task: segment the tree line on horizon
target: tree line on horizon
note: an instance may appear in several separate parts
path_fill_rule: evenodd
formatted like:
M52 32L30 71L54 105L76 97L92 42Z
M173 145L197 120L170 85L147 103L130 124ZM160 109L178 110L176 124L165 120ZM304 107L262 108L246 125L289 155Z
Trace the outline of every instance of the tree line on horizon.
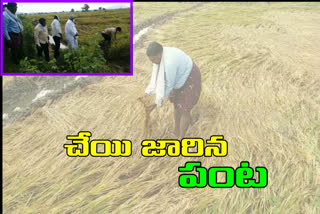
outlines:
M116 9L109 9L101 7L97 8L99 9L89 10L90 6L88 4L84 4L84 5L85 6L81 7L81 11L79 9L78 11L74 10L74 9L73 7L70 11L71 13L75 12L82 12L97 11L114 10ZM59 12L43 12L27 13L19 13L19 15L37 14L43 14L60 13L69 13L69 11L63 11ZM120 9L124 9L122 8L117 8Z

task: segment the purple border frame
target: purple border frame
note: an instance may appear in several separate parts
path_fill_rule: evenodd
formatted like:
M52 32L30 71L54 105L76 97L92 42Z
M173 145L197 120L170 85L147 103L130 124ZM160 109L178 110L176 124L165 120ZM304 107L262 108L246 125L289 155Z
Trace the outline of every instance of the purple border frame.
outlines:
M86 0L88 1L82 0L27 0L6 0L4 1L0 0L1 4L1 76L132 76L133 74L133 0L100 0L102 1L94 0ZM130 3L130 73L4 73L3 70L3 14L3 3L9 3L7 2L24 3L50 3L105 3Z

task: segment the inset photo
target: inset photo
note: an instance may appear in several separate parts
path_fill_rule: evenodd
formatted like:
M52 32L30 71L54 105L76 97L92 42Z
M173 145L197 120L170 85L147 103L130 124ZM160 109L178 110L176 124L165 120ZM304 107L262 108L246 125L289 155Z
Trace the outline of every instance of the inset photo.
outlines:
M96 3L15 3L11 2L2 4L1 41L1 74L4 75L119 75L132 75L132 41L131 37L132 33L132 3L123 1L123 3L108 3L106 2Z

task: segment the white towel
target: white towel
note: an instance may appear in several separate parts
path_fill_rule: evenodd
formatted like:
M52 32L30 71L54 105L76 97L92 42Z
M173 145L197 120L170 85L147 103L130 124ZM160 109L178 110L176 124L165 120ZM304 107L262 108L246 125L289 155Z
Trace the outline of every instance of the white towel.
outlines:
M157 64L153 64L153 68L151 80L145 91L145 93L149 95L154 94L156 95L155 103L157 104L157 107L163 106L162 105L164 101L165 91L165 64L166 54L166 50L164 47L163 51L161 61L159 65Z

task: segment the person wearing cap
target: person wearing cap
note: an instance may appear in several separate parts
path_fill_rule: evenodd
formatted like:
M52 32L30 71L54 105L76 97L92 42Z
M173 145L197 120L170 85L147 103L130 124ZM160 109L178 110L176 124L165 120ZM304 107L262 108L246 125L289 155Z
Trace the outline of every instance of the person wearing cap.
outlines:
M110 45L111 43L111 39L112 39L116 40L116 36L117 32L121 32L121 28L119 27L115 28L108 28L103 31L102 31L101 35L104 37L105 41L107 41Z
M78 40L77 42L78 33L74 23L75 17L72 15L71 15L68 20L65 26L65 34L68 45L70 47L73 49L77 50L78 46Z
M58 58L60 54L59 49L60 51L60 43L62 38L62 34L59 16L55 15L54 18L54 19L51 24L52 30L52 36L55 43L54 53L54 57L57 59Z
M146 53L149 59L153 64L153 68L151 80L145 92L148 96L154 94L156 98L154 104L147 107L147 112L151 112L156 106L161 107L165 102L167 98L174 104L175 135L181 138L185 137L185 135L191 122L191 110L197 103L199 99L201 91L201 74L199 69L190 57L180 49L172 47L164 47L157 42L152 42L148 47Z
M48 30L46 26L46 21L44 18L40 18L39 21L34 30L34 37L38 52L38 56L40 57L42 56L42 52L44 52L45 57L46 61L49 61L49 37Z
M12 57L15 63L18 64L23 55L23 34L22 36L23 26L21 20L17 17L16 13L17 9L17 3L7 3L6 8L7 8L3 13L3 29L4 43L6 47L11 48L11 51Z

